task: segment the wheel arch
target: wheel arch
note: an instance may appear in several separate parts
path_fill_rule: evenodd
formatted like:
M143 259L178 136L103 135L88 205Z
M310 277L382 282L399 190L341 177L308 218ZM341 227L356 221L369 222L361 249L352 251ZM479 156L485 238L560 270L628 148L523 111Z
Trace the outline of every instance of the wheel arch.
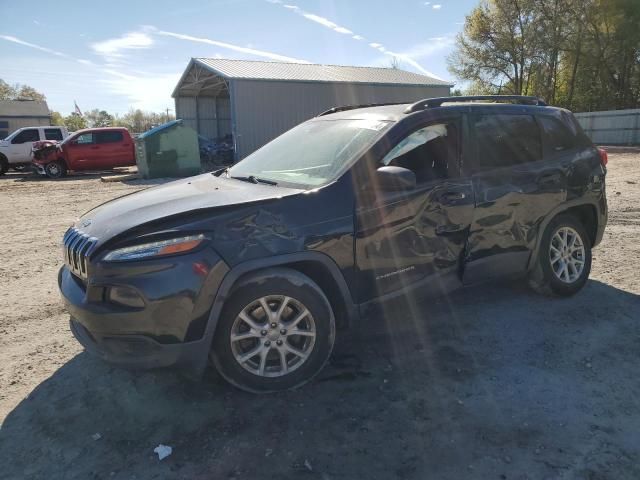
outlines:
M308 251L270 257L248 261L237 265L227 272L215 296L209 316L202 343L202 350L198 354L198 369L202 372L206 366L208 355L224 304L233 292L235 287L244 279L251 275L276 267L290 269L308 276L312 280L323 290L333 310L336 321L336 327L343 328L353 324L358 319L358 310L345 279L336 263L328 256L319 252Z
M599 217L597 204L590 201L578 200L576 201L567 203L559 206L546 216L538 228L535 247L528 263L528 270L531 270L535 265L538 258L541 241L545 231L550 222L559 215L564 214L569 214L575 217L582 223L588 234L591 241L591 246L595 246L597 241L598 229L598 221Z

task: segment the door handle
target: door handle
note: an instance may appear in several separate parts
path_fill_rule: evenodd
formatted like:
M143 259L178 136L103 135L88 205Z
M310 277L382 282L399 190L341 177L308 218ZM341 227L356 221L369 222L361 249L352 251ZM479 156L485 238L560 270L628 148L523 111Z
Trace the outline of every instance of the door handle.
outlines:
M97 149L100 147L96 146L93 146L89 148L93 149Z

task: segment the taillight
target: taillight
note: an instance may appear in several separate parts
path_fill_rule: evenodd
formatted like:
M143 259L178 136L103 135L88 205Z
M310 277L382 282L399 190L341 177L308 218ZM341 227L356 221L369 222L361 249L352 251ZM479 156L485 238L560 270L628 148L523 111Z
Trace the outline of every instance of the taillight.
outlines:
M604 167L607 165L608 161L608 155L606 150L602 148L597 148L598 152L600 156L600 161L602 166Z

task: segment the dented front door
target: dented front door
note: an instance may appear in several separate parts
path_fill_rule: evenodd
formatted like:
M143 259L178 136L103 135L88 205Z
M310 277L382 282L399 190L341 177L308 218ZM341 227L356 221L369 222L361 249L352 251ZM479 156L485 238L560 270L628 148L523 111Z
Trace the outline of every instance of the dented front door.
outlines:
M431 292L439 294L445 293L453 283L459 284L460 264L474 210L473 186L471 178L460 176L457 166L461 151L459 147L445 177L419 182L411 191L391 192L374 191L371 195L360 195L357 201L355 216L356 220L355 261L357 270L359 301L364 302L371 299L396 292L408 293L415 286L423 297ZM451 135L459 136L461 129L460 117L428 121L397 137L391 144L398 147L405 138L431 125L445 123L454 128L449 130ZM374 166L368 175L376 175ZM433 161L426 153L425 162Z

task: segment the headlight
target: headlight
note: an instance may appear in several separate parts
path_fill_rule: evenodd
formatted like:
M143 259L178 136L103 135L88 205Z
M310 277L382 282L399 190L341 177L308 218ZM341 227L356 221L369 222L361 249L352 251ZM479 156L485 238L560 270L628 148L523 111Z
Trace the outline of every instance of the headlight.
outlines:
M105 256L104 261L123 261L140 259L188 252L198 247L205 239L204 234L188 236L137 245L118 249L110 252Z

